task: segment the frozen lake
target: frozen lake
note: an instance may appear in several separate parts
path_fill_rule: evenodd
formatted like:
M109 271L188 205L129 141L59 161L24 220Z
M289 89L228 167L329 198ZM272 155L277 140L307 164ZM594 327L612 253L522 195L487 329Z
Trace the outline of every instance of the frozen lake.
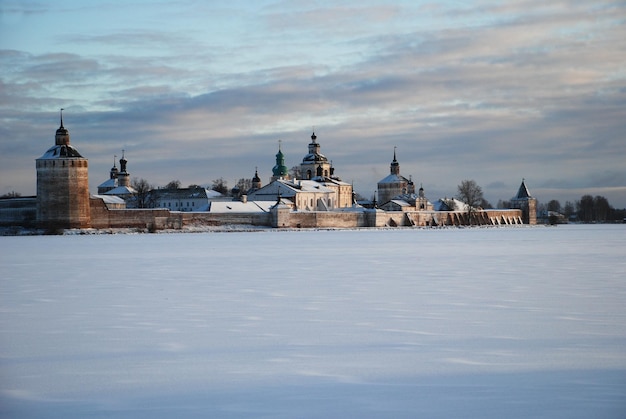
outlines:
M5 418L319 418L626 418L626 225L577 226L424 230L313 231L75 236L0 237L0 417Z

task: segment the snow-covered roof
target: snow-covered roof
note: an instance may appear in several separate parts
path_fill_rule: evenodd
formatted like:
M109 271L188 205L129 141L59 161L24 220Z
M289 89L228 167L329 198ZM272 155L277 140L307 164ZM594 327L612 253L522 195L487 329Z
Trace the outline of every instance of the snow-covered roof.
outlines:
M300 191L307 192L318 192L333 193L333 190L325 186L319 182L312 180L297 180L292 183L293 187Z
M334 191L320 183L312 180L301 180L291 181L280 179L272 182L253 192L247 195L252 201L266 200L275 201L279 193L283 197L290 198L301 192L310 193L334 193Z
M410 203L404 200L400 199L392 199L390 202L395 204L401 207L412 206Z
M101 199L103 200L105 204L123 204L125 203L124 199L123 199L118 196L107 195L97 194L93 194L95 195L91 195L91 197Z
M66 145L55 145L48 149L39 159L49 159L72 158L83 158L76 148L68 144Z
M106 195L131 195L136 193L136 191L134 188L125 186L119 186L109 191L105 192Z
M194 187L192 188L161 189L153 189L151 192L157 200L171 200L194 199L201 199L218 198L224 196L220 193L213 190L201 187Z
M113 178L111 178L107 180L99 185L98 184L98 188L113 188L117 187L117 179Z
M468 205L454 198L443 198L445 199L440 199L433 203L433 211L467 211Z
M391 173L393 174L390 174L386 177L378 182L378 184L395 183L407 183L410 181L404 177L400 175L401 176Z
M271 201L249 201L245 202L237 201L215 201L210 203L208 211L214 213L248 213L269 212L270 208L276 203Z
M323 154L319 153L309 153L303 157L303 163L308 162L327 162L328 160Z
M332 184L344 186L348 186L351 184L350 183L342 181L342 180L336 177L335 177L316 176L309 180L315 181L319 183L326 184Z

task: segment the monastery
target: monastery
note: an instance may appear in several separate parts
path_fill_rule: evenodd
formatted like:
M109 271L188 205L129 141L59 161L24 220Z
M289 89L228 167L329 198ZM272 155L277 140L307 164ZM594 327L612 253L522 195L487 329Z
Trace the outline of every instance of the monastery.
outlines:
M41 157L36 159L37 197L0 199L0 224L51 229L81 229L140 228L152 231L160 229L182 229L189 226L223 226L236 224L282 228L338 228L463 225L470 224L464 204L454 200L440 200L433 204L426 197L422 186L416 194L413 181L401 175L395 148L388 176L378 182L378 203L374 202L373 208L366 208L355 203L352 185L335 176L335 170L328 158L321 153L321 146L313 132L307 152L299 166L299 174L292 178L285 164L285 157L280 146L268 185L263 185L257 171L252 179L252 187L235 200L202 187L171 189L157 189L149 192L149 199L138 206L138 193L132 188L125 158L123 153L118 170L115 161L106 181L98 186L97 194L90 194L88 184L88 160L71 144L69 131L64 126L61 112L60 125L55 134L55 143ZM536 202L522 180L518 193L511 201L512 209L472 209L472 224L494 225L523 224L535 224Z

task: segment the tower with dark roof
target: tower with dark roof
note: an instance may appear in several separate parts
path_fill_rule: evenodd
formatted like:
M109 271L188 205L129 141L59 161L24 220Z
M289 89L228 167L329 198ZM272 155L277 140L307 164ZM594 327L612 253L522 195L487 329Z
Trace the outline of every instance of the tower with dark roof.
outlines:
M522 219L523 223L533 225L537 223L536 216L537 206L537 202L536 198L532 197L525 183L523 178L516 196L511 199L510 205L512 209L522 209Z
M64 127L61 108L60 121L60 126L56 131L55 144L36 160L37 184L37 221L42 226L50 228L89 228L91 223L90 211L88 175L88 160L81 155L76 148L71 145L69 131Z
M255 169L255 174L253 178L252 177L251 187L250 191L247 192L249 192L257 190L261 188L262 187L262 183L260 178L258 174L258 169Z

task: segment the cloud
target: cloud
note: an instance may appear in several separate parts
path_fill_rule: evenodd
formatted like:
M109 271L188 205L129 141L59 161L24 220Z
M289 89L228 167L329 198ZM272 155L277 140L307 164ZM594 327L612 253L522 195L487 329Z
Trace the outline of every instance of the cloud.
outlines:
M268 178L279 138L289 167L299 163L306 150L312 125L316 127L324 154L333 159L338 175L372 192L378 179L387 175L393 147L397 145L403 174L412 174L429 192L452 196L459 181L474 177L493 201L512 197L523 177L538 188L621 187L625 184L620 156L626 155L624 110L626 97L623 57L626 46L618 16L623 7L615 3L543 2L489 4L468 8L388 6L373 2L350 6L293 4L285 9L260 7L260 22L254 22L256 33L237 27L227 46L206 49L214 43L197 37L193 30L180 36L169 29L124 30L73 38L81 51L39 54L13 50L0 50L2 134L22 143L44 137L32 158L42 154L55 127L57 108L74 109L68 116L73 143L90 158L91 178L106 179L112 154L125 147L129 152L129 165L133 173L159 184L178 178L184 183L206 183L203 179L251 177L257 165L262 178ZM254 12L239 10L232 19L246 21ZM0 152L14 152L14 143L0 141ZM610 196L626 207L626 196Z

